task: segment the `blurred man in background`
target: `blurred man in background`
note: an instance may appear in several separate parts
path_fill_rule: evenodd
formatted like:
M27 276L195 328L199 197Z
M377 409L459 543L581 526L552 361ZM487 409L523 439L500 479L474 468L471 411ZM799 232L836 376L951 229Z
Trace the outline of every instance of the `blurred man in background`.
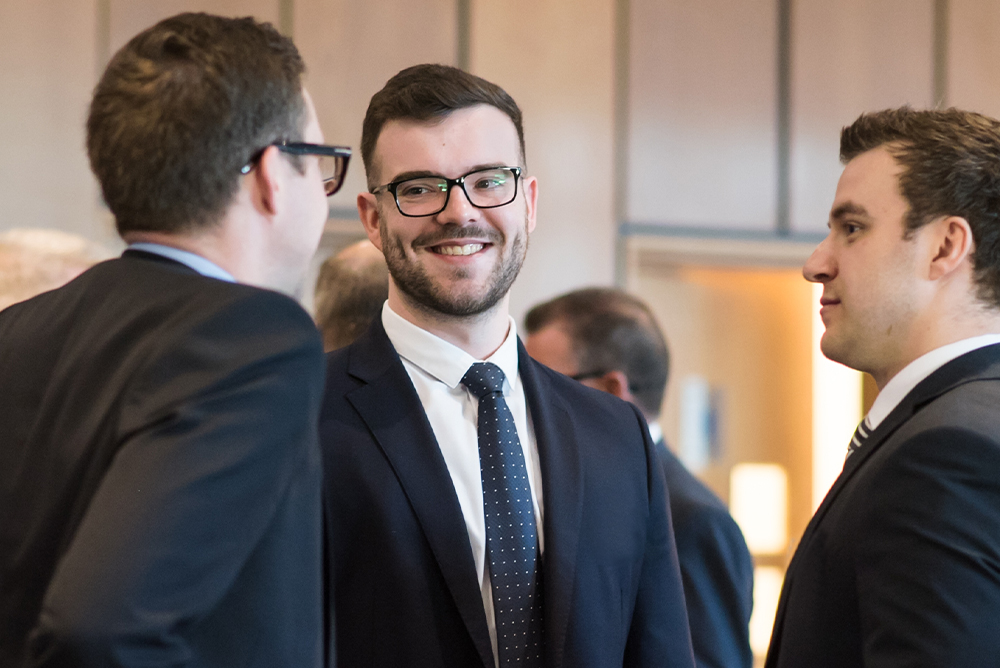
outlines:
M325 145L309 95L300 85L304 65L294 45L267 23L183 13L138 34L113 57L95 90L87 124L87 153L122 238L130 245L121 258L101 263L60 288L0 311L0 666L240 666L316 668L325 664L319 455L315 430L322 390L322 345L313 322L289 294L299 286L327 219L327 197L342 181L347 151Z
M315 288L315 320L322 334L326 351L331 351L348 345L358 338L379 314L388 296L389 273L385 260L381 252L366 239L351 245L328 258L321 266Z
M0 233L0 310L41 293L60 287L96 263L109 257L108 252L96 244L74 234L52 229L17 228Z
M599 389L637 405L647 420L666 479L696 661L699 668L749 668L752 664L748 626L752 610L753 564L742 534L723 503L703 484L695 478L667 448L658 419L669 376L669 355L666 341L649 307L637 298L619 290L602 288L576 290L533 307L525 317L526 350L538 361L586 385Z

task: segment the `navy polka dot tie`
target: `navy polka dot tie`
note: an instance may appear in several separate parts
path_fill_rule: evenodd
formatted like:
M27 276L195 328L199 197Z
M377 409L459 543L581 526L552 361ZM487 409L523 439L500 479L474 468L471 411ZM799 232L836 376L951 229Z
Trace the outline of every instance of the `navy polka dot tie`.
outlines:
M461 382L479 400L478 438L486 524L486 540L496 624L499 665L503 668L543 666L541 574L535 518L524 456L512 415L502 393L505 376L500 368L491 363L474 363Z

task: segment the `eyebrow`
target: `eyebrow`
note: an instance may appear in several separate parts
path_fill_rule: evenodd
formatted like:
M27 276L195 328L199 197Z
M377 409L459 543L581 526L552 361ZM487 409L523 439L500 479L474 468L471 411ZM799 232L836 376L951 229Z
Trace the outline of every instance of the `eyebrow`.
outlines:
M869 214L865 208L852 202L846 202L833 209L830 215L830 219L840 219L851 215L864 217L866 218L870 217Z
M439 173L434 172L427 170L415 170L401 173L392 178L388 183L396 183L410 179L430 177L437 178L448 178ZM510 166L504 163L486 163L474 166L463 174L465 175L484 170L495 169Z

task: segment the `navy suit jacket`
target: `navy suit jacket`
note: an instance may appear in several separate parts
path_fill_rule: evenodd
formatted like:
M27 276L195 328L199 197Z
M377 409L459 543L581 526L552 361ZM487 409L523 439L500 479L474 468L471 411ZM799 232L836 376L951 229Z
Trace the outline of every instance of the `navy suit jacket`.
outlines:
M342 666L494 667L486 617L466 526L448 470L410 378L378 319L356 343L329 355L326 396L319 426L323 451L338 660ZM519 367L541 462L545 542L543 558L546 667L693 666L693 660L680 576L662 474L643 418L631 405L563 377L531 360L519 343Z
M861 449L851 456L804 533L785 578L766 664L770 668L867 666L872 667L994 667L1000 664L1000 344L973 351L942 366L915 387L871 434Z
M129 250L122 258L99 264L65 286L0 311L0 667L148 666L314 668L323 664L321 468L316 428L322 392L322 345L312 321L296 302L278 293L204 277L179 262Z
M656 445L669 491L669 500L682 576L696 664L700 668L751 668L754 659L749 643L749 621L753 604L753 562L741 531L720 499L688 471L661 439Z

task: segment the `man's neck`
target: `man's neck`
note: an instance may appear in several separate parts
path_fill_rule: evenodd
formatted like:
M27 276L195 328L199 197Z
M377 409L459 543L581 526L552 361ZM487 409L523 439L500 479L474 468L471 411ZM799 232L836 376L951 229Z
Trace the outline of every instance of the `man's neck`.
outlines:
M390 283L388 303L390 308L398 315L413 324L456 346L478 360L488 359L505 341L509 331L509 317L508 296L506 296L492 308L482 313L468 316L454 316L434 311L401 294L394 284Z
M930 352L947 345L982 335L1000 333L1000 311L984 305L980 309L964 311L950 316L941 317L913 328L916 333L909 345L901 349L895 363L884 368L868 370L880 391L888 382L911 363Z

